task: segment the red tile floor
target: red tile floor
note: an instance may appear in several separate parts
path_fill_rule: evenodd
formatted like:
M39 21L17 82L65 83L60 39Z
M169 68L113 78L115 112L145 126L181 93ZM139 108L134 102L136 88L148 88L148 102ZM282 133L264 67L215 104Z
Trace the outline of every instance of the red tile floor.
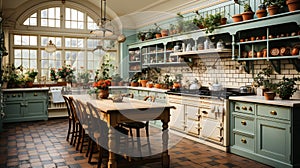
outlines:
M57 168L82 168L96 167L96 164L88 164L85 155L85 149L82 154L66 141L67 119L63 118L57 119L50 119L47 121L28 122L4 124L5 131L0 134L0 168ZM233 154L227 153L184 138L169 150L170 158L170 168L203 168L207 167L228 168L236 168L240 167L255 168L265 168L270 167L265 165ZM160 167L161 163L151 163L139 166L133 166L139 168L155 168ZM93 161L98 161L95 153ZM150 128L151 131L157 128ZM101 167L106 167L104 163Z

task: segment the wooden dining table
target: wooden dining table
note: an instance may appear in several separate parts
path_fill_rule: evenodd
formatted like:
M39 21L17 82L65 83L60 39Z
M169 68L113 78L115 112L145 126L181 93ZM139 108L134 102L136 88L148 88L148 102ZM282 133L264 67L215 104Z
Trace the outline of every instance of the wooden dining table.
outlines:
M117 168L118 166L115 154L112 149L115 149L117 144L114 132L116 127L120 124L126 122L142 121L146 121L161 120L162 124L162 143L161 156L159 159L162 163L162 167L165 168L169 167L170 163L170 157L168 153L168 149L169 131L168 124L170 120L170 109L176 107L166 104L149 102L135 99L129 98L124 97L121 102L115 102L110 99L96 99L91 96L87 94L82 95L66 95L72 97L76 100L81 100L84 104L88 102L95 106L102 114L104 117L104 121L106 121L109 129L108 134L108 149L109 153L108 158L108 168ZM147 157L145 160L143 157L142 161L147 164Z

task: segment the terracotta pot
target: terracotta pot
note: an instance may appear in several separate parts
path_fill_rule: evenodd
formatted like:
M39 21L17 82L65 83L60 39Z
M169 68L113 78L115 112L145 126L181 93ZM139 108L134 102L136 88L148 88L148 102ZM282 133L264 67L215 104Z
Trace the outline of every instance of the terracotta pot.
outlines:
M264 96L266 100L274 100L274 99L276 95L276 93L274 92L264 92Z
M221 18L220 23L221 25L225 25L227 22L227 18Z
M299 55L299 49L296 47L295 46L292 50L291 54L294 55Z
M256 15L259 19L260 18L267 16L267 11L265 9L261 9L256 11Z
M146 87L146 85L148 81L149 80L140 80L140 82L142 86L142 87Z
M300 8L300 0L286 0L286 4L288 5L288 8L290 12L297 10L299 10Z
M145 85L149 88L153 88L154 86L154 84L152 83L148 83Z
M180 88L180 83L176 82L174 82L173 87L174 88Z
M124 82L120 81L119 83L118 81L118 86L123 86L124 84Z
M268 8L268 12L271 16L276 14L279 13L279 7L276 5L272 5L274 6L269 6Z
M159 38L163 36L159 33L157 33L155 34L156 38Z
M244 21L247 20L253 19L254 13L255 12L250 11L252 12L244 12L242 13L242 17Z
M168 30L167 29L163 29L162 31L161 29L161 33L162 37L168 36Z
M161 88L163 86L160 84L155 84L154 87L157 88Z
M243 20L243 19L241 14L237 14L232 16L233 22L239 22Z
M137 82L131 82L131 84L130 82L131 86L135 87L139 86L139 83Z
M97 96L98 99L107 99L109 95L109 91L107 90L100 90Z

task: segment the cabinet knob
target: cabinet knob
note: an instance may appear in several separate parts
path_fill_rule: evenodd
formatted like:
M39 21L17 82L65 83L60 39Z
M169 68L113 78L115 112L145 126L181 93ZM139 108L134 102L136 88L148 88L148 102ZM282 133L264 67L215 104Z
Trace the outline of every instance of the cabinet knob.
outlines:
M243 139L242 137L241 142L245 144L247 143L247 140L244 138Z
M243 125L246 125L247 124L246 121L241 121L242 126Z
M249 111L253 111L252 107L249 107Z
M248 107L244 106L243 105L242 110L247 110L247 108Z
M34 92L34 96L37 96L39 94L35 93Z
M271 115L277 115L277 112L273 110L273 111L270 112Z
M235 109L240 110L240 107L238 106L235 107L237 108Z
M12 97L16 97L16 94L13 94Z

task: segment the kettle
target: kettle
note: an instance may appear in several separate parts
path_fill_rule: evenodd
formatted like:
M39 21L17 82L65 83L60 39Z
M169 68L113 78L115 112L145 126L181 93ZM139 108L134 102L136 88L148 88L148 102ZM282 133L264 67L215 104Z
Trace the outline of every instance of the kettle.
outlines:
M199 89L200 87L197 79L195 78L191 83L189 87L189 89L193 90L194 89Z
M242 86L239 88L239 92L242 93L252 93L252 87L250 86Z
M214 91L221 91L222 89L222 85L218 83L214 83L214 84L209 83L210 87L209 85L209 90Z

